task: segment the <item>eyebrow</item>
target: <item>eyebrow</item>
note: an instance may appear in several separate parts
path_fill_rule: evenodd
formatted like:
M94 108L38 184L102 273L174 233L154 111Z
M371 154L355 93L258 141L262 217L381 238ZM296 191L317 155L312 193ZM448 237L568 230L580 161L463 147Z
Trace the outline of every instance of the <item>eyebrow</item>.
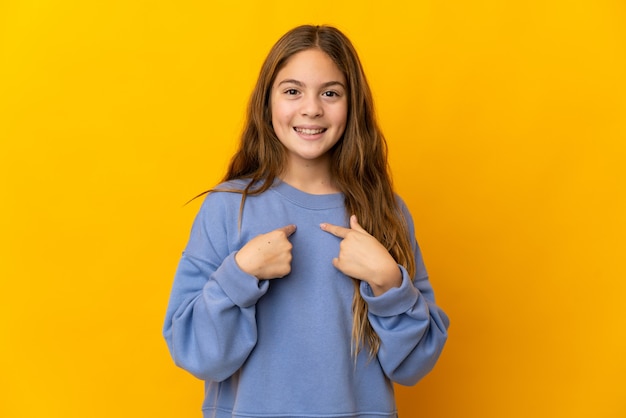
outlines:
M279 86L283 84L293 84L299 87L305 87L304 83L298 80L294 79L286 79L279 82L277 86ZM346 88L344 84L338 81L328 81L330 82L323 83L320 87L324 88L333 86L338 85L345 89Z

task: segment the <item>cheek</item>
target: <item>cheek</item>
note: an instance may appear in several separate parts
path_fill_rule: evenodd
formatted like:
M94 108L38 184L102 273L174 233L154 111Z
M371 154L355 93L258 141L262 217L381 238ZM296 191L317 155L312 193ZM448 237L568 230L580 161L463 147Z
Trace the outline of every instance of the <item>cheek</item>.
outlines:
M345 130L347 123L348 116L347 111L347 107L337 113L336 119L336 123L342 127L341 130Z
M281 106L280 103L273 103L271 109L271 114L272 124L277 125L287 123L289 120L289 114L288 110L285 106Z

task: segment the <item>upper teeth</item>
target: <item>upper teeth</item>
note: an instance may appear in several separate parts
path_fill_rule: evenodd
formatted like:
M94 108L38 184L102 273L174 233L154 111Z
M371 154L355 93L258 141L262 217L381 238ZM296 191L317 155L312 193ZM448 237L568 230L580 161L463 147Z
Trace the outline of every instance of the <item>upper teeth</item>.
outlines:
M301 133L303 133L309 135L322 133L324 130L323 128L315 129L300 128L296 128L297 131Z

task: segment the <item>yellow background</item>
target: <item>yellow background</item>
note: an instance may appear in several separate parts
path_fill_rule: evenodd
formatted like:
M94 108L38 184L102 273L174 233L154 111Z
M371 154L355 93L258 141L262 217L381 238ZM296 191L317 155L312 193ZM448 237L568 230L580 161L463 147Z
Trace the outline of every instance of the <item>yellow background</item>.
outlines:
M0 417L199 417L203 385L172 364L160 331L174 271L199 203L183 204L219 180L233 151L247 100L264 55L283 32L300 23L328 23L343 28L358 48L373 89L381 124L388 138L396 186L410 206L438 300L452 318L449 342L434 372L413 388L397 388L401 417L626 417L626 267L626 168L626 5L622 0L418 1L414 2L332 1L304 2L4 0L0 8Z

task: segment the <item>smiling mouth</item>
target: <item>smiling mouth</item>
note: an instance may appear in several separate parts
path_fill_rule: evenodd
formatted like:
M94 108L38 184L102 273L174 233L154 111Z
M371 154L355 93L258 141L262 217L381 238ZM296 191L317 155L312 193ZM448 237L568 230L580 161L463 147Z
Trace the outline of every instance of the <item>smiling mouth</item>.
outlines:
M312 129L294 127L294 130L298 133L304 134L307 135L313 135L322 133L326 131L328 129L324 128Z

